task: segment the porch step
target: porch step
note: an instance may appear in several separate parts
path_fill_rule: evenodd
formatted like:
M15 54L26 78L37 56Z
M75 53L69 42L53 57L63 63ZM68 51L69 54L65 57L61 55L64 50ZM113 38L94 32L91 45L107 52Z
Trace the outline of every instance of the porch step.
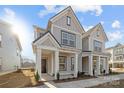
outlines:
M74 75L70 74L66 74L64 75L60 75L60 79L65 79L70 78L74 78Z

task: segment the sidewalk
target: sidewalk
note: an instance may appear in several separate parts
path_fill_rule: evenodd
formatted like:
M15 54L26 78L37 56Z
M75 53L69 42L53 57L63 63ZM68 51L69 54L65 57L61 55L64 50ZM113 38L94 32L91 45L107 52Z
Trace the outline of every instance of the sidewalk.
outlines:
M105 76L101 76L97 78L84 80L81 80L69 82L59 83L55 83L51 81L49 82L45 82L48 83L42 86L38 86L38 88L81 88L90 87L104 83L109 82L116 80L124 79L124 74L121 74L117 75Z

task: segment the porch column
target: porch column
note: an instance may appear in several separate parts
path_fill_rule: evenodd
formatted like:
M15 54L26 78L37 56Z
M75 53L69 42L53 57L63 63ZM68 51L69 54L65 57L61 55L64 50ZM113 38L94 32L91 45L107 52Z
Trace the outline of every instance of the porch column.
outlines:
M57 74L59 71L59 51L55 51L55 79L57 79Z
M74 77L77 77L78 69L78 53L75 53L75 70Z
M93 56L91 55L89 55L89 75L93 76Z
M98 56L97 63L97 75L100 75L100 57L102 56Z
M53 54L52 52L51 59L51 65L52 63L51 72L52 76L54 72L53 71L53 67L54 69L53 65L54 66L53 64L54 60L53 56L54 58Z
M40 77L40 81L41 79L41 59L42 55L41 57L42 52L40 48L37 48L36 59L36 72L37 70Z
M109 74L109 62L108 64L109 58L107 56L106 60L105 64L106 62L106 74Z

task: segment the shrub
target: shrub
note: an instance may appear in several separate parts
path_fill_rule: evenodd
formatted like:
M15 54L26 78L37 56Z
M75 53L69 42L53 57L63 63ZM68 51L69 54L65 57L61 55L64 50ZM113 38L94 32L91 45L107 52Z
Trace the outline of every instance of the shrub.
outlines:
M57 76L57 80L61 79L60 78L60 75L58 71Z
M35 80L38 81L39 81L40 77L38 73L38 70L35 75Z

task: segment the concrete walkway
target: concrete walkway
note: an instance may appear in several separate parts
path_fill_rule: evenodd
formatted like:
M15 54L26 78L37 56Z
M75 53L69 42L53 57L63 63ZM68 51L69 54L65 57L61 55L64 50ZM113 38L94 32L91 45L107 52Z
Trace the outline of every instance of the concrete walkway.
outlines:
M43 83L46 85L39 86L36 88L81 88L90 87L104 83L109 82L116 80L124 79L124 74L121 74L117 75L105 76L101 76L97 78L84 80L81 80L69 82L59 83L55 83L52 81L47 82Z

